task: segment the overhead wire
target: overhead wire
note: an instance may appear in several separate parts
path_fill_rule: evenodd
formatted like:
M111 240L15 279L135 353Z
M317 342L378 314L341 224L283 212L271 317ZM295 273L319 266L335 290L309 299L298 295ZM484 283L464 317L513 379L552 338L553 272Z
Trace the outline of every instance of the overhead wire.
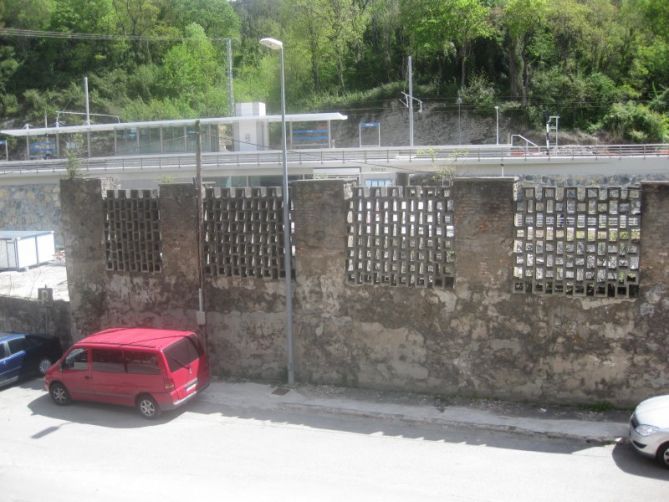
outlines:
M154 36L119 34L84 33L53 31L34 30L11 28L4 27L0 29L0 36L11 37L36 38L66 39L81 40L116 41L144 41L153 42L182 41L189 40L185 37L165 36ZM213 41L226 41L227 37L207 37Z

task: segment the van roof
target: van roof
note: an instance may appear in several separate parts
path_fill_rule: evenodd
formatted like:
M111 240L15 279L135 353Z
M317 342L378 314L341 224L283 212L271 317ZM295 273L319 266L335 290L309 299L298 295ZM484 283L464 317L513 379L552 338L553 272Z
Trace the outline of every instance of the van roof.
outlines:
M191 331L172 330L147 328L113 328L95 333L86 337L80 341L89 344L102 345L107 346L111 345L118 346L133 346L160 350L170 345L185 336L192 334Z

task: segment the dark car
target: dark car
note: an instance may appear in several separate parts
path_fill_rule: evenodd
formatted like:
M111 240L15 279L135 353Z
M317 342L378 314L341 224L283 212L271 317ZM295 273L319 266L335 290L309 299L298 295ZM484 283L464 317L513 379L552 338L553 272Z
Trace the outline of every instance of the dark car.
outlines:
M0 332L0 386L4 386L33 375L44 375L50 366L61 357L62 351L59 339L45 336L26 334Z

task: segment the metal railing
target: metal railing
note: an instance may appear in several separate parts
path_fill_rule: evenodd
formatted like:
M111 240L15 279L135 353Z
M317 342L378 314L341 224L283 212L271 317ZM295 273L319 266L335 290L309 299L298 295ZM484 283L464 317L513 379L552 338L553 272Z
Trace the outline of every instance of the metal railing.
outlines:
M550 149L525 144L521 146L503 145L451 145L447 146L351 148L294 150L288 151L288 165L310 167L383 166L387 167L412 165L427 166L434 164L469 162L489 162L495 159L538 159L545 158L569 160L583 159L669 157L669 144L587 145L563 145ZM80 170L87 171L115 172L129 170L177 170L193 168L196 156L192 153L180 154L164 154L133 156L100 157L80 159ZM204 170L214 170L218 168L270 167L282 165L281 150L251 152L223 152L202 154L202 166ZM0 162L0 174L42 174L66 170L68 161L63 159Z

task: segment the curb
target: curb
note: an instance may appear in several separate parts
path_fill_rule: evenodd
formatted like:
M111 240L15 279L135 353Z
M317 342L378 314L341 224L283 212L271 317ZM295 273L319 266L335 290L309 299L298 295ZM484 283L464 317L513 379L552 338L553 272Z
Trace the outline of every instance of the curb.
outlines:
M543 431L520 426L515 426L491 423L477 422L465 422L451 419L434 417L418 418L399 413L364 411L355 409L334 407L304 403L280 403L278 408L287 411L308 411L331 415L343 415L364 418L372 418L390 420L412 425L437 425L516 434L554 439L565 439L582 441L597 445L609 444L619 442L621 438L617 436L584 434L573 433L561 431Z
M466 421L460 418L450 418L442 416L429 416L421 417L399 412L366 410L342 406L330 406L326 404L317 404L306 402L283 402L275 400L251 402L234 399L207 399L205 396L204 400L214 404L232 407L239 409L269 411L273 410L287 412L305 412L333 416L343 416L384 420L415 426L428 425L497 432L527 436L580 441L596 445L615 443L624 440L627 424L615 422L601 422L602 428L614 426L620 428L619 435L610 431L590 432L575 432L568 430L574 423L564 423L564 428L555 427L556 423L552 423L553 427L545 429L538 427L529 427L522 424L514 425L490 421ZM599 422L587 422L596 428ZM518 417L518 421L522 423L522 417Z

